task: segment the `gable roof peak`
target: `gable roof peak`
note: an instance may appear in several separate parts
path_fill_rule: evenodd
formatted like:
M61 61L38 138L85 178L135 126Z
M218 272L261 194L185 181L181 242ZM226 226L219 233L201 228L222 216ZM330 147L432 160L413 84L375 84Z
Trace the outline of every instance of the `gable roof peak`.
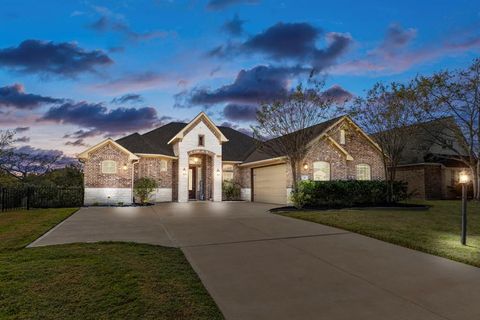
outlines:
M228 140L222 132L208 116L205 112L201 111L198 115L185 126L172 138L167 143L167 144L171 144L175 141L183 139L184 136L189 132L190 128L194 126L200 121L204 120L211 130L216 134L219 139L221 143L225 142L229 141Z

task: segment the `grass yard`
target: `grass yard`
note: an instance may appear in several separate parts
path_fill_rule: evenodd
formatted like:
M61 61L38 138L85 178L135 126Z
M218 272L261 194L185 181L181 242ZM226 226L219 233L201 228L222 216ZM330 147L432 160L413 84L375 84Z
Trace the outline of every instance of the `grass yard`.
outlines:
M179 249L147 245L122 243L75 244L27 249L23 247L73 213L77 209L47 209L4 213L0 214L0 319L224 319L216 305Z
M431 201L417 202L433 206L427 211L359 210L345 210L290 212L283 212L282 215L323 224L340 228L399 245L480 267L480 204L476 202L468 202L468 231L467 246L462 246L460 242L461 222L461 201Z

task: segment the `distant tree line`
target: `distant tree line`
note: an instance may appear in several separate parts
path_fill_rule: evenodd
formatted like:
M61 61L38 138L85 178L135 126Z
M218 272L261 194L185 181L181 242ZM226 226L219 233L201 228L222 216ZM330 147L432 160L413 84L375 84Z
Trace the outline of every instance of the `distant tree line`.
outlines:
M65 157L62 152L49 152L45 150L25 148L17 148L13 146L15 141L15 130L0 130L0 187L16 187L26 185L31 185L49 187L79 187L83 186L83 180L82 167L80 163L73 162Z

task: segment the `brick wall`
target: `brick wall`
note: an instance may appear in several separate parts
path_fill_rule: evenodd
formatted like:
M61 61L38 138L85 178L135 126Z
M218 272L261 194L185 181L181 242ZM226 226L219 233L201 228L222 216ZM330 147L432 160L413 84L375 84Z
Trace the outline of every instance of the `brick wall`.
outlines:
M85 188L131 188L132 184L132 174L133 166L129 159L129 155L111 143L108 143L95 150L90 154L88 159L84 162L84 180ZM101 164L103 160L114 160L117 164L117 174L106 174L102 173ZM126 169L123 169L124 165L126 165Z
M154 157L142 157L135 166L135 180L138 180L140 178L146 177L154 179L157 183L159 188L172 188L173 170L173 159ZM161 171L161 160L166 161L167 165L167 171Z
M368 139L361 134L356 128L347 122L343 122L329 132L330 137L340 144L340 129L345 130L345 144L341 145L353 158L353 160L347 160L344 154L336 147L332 143L325 139L320 140L314 144L308 153L304 161L300 166L301 175L308 175L309 179L313 179L313 162L318 161L325 161L330 163L330 168L331 180L335 180L356 179L356 165L361 164L366 164L370 165L371 171L371 178L374 180L378 179L383 180L385 177L382 156L378 149L372 145ZM303 164L307 164L309 169L303 169Z
M408 193L412 194L412 197L416 198L420 198L425 199L425 172L423 166L403 166L398 168L397 167L396 175L395 179L399 181L403 181L408 183Z

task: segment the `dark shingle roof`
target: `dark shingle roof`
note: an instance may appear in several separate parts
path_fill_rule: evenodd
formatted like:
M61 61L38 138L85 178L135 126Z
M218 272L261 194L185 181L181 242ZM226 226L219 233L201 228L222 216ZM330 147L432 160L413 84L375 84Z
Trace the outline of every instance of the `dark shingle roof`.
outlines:
M180 131L187 125L187 123L177 122L172 122L141 135L137 133L132 134L116 141L125 148L134 153L159 154L170 156L174 156L173 147L167 143ZM219 129L229 141L222 144L223 161L242 161L254 150L256 145L255 140L247 135L228 127L219 126Z
M256 148L257 144L255 139L245 134L233 129L229 127L219 126L220 130L229 141L222 144L222 155L224 161L243 161Z
M257 148L245 159L245 163L258 161L265 160L281 156L278 152L275 152L275 145L280 139L284 139L289 135L268 140L263 143L269 145L263 148L260 146ZM328 128L344 116L340 116L335 118L331 119L310 127L302 130L312 130L309 134L312 140L317 137L321 134ZM294 135L301 131L297 131L290 134L290 135Z
M180 131L188 124L180 122L172 122L148 132L142 135L135 133L115 141L133 153L158 154L170 156L174 156L173 147L167 143ZM229 141L222 144L222 155L224 161L239 161L250 162L268 159L280 156L278 155L269 154L261 148L258 148L259 141L243 133L229 127L219 126L218 128ZM316 137L342 117L337 117L303 130L312 130L312 139ZM285 137L281 137L269 140L263 143L272 144Z
M451 117L445 117L425 122L412 124L404 130L408 130L408 140L400 157L401 159L399 163L400 165L424 163L425 162L441 162L450 156L455 155L449 148L443 148L439 144L442 136L444 136L450 130L456 130L457 126L454 119ZM374 140L377 140L377 136L381 133L376 133L371 135ZM453 134L448 134L447 138L452 138ZM441 137L435 140L434 136ZM394 130L403 130L400 128L398 129L391 129Z

